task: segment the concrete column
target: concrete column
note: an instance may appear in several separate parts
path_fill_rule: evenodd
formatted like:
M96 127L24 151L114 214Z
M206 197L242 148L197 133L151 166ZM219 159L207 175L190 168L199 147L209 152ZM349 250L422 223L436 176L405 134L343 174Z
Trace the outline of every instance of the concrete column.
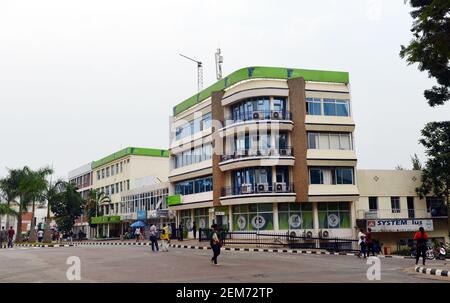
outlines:
M223 144L224 140L220 135L218 131L223 126L224 120L224 109L221 102L225 91L216 91L212 93L211 100L212 131L212 145L213 149L212 162L212 174L214 182L213 183L213 206L221 206L220 202L220 198L222 193L222 189L225 185L225 174L220 170L219 165L221 160L221 156L224 152Z
M355 237L356 239L357 235L356 229L357 231L356 224L356 212L355 201L351 201L350 204L350 219L352 231L352 235L354 239Z
M292 146L294 149L295 163L293 171L293 181L295 189L297 202L304 202L308 201L308 170L306 158L307 150L307 140L305 122L306 111L305 82L303 78L294 78L292 79L288 79L290 110L294 124L293 130L291 133L292 139L291 137Z
M273 223L274 231L279 231L279 227L278 212L278 203L273 203Z
M229 230L232 231L233 231L233 221L232 210L232 206L230 205L228 206L229 222Z
M319 202L314 202L312 203L313 219L313 229L318 230L319 228L319 221L318 210L317 203Z

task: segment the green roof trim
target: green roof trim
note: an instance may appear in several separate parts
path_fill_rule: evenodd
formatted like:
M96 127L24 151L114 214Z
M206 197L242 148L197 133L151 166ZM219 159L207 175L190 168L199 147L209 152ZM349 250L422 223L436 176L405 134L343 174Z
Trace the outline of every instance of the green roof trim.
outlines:
M157 149L147 148L132 147L128 147L101 159L97 161L92 161L92 170L103 165L107 164L111 162L130 155L144 156L157 157L164 157L166 158L170 156L168 150Z
M197 94L187 99L174 107L173 110L174 116L205 100L211 96L213 91L219 91L244 80L260 78L286 79L293 78L302 77L307 81L339 83L349 83L349 72L333 71L327 71L273 67L246 67L238 70L208 87Z

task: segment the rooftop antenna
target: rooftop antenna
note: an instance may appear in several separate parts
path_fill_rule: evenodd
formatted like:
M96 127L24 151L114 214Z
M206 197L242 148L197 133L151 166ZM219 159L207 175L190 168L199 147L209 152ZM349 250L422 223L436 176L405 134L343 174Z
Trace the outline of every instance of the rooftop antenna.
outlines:
M216 71L216 76L217 80L223 79L222 78L222 71L223 55L222 57L220 48L218 48L216 53L215 53Z
M203 86L203 67L202 62L199 61L189 57L182 54L178 54L181 56L187 59L197 63L198 73L198 92L200 92L202 90Z

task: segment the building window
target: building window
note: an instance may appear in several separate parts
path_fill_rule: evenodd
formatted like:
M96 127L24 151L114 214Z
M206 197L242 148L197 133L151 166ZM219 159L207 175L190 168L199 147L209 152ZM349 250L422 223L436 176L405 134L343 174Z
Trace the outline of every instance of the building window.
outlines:
M106 170L106 177L108 178L110 174L109 173L109 167L107 167Z
M127 182L127 190L130 190L130 180L125 181Z
M105 177L105 169L100 170L102 171L102 179L106 178Z
M209 228L209 213L208 208L200 208L194 210L194 220L196 223L197 227L202 229Z
M177 194L186 195L204 192L212 191L212 176L206 176L208 177L198 178L196 179L186 180L175 183L175 193Z
M272 203L262 203L258 204L253 204L237 205L233 206L233 230L238 231L270 230L273 230L273 212Z
M115 193L115 187L113 183L111 186L111 195L114 195Z
M321 99L319 98L306 98L307 114L310 115L322 115L321 104Z
M124 172L123 171L123 162L120 162L120 173Z
M369 197L369 211L377 211L378 209L378 197Z
M318 202L319 228L326 228L330 229L339 228L351 228L350 217L350 204L347 202Z
M191 210L187 209L189 210L181 210L180 213L180 220L183 227L188 230L191 230L192 226Z
M115 165L112 165L111 168L111 174L112 176L115 175Z
M332 168L324 167L326 168L317 167L313 167L309 169L310 179L310 184L317 184L334 185L339 184L337 185L348 184L354 184L353 167L336 167Z
M97 180L100 180L100 171L97 171Z
M301 229L313 229L313 222L312 203L279 203L278 208L279 228L280 230Z
M350 116L349 104L349 100L334 99L326 98L323 99L319 98L315 98L307 97L306 100L306 110L308 115L314 115L337 116Z
M193 149L182 152L175 155L174 156L174 160L175 168L179 168L185 166L201 162L212 158L212 148L210 143L202 146L197 147Z
M398 197L391 197L391 205L392 213L400 213L400 198Z
M175 129L175 136L176 140L179 140L187 137L206 129L210 128L212 120L211 119L211 113L207 113L202 116L202 117L186 123L180 126Z
M309 149L346 150L352 150L353 148L351 133L328 133L308 132L308 147Z

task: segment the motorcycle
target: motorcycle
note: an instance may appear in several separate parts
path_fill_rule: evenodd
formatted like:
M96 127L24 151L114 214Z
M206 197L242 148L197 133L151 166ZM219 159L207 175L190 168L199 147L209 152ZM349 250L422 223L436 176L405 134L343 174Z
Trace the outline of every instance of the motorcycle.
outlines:
M445 260L446 258L446 251L444 247L439 247L435 249L434 252L435 259L440 260Z
M429 260L434 260L436 258L434 250L429 246L427 246L426 254L426 258ZM411 257L415 258L417 253L415 248L411 249Z

